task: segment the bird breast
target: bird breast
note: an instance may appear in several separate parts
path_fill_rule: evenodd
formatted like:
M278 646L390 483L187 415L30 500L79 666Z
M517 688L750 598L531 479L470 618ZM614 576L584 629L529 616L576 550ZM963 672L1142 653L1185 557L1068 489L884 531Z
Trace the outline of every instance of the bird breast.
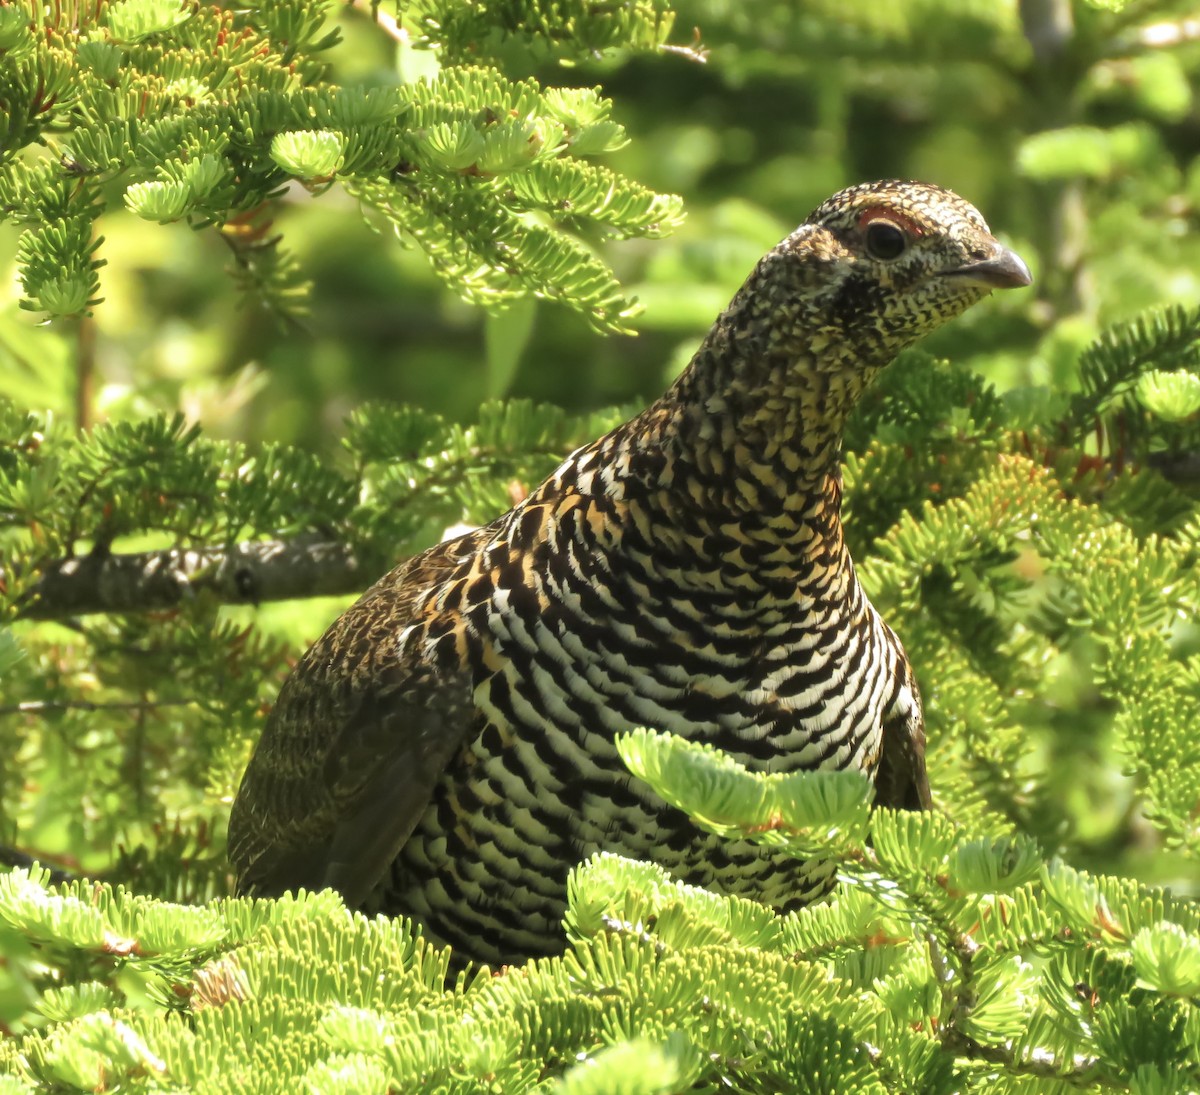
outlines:
M741 552L720 552L627 502L574 496L570 502L530 499L474 558L460 590L442 593L430 609L460 615L456 634L467 636L482 731L469 747L471 779L482 782L485 797L534 804L551 793L561 800L561 823L571 827L580 851L612 846L618 832L646 831L647 814L663 807L647 788L634 787L614 748L614 735L643 725L715 745L759 772L784 772L821 767L871 769L879 752L882 724L903 680L899 651L862 593L838 536L838 551L781 581L777 559L765 581L747 567ZM443 628L425 626L425 643L450 637Z

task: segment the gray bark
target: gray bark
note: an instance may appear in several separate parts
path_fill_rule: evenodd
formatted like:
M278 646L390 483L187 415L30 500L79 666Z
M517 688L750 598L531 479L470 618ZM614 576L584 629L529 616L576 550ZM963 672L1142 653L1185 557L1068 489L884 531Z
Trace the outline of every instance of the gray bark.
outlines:
M93 554L60 560L47 566L18 608L20 618L34 620L60 619L94 613L135 613L172 608L202 595L210 595L223 604L256 604L272 601L360 592L366 582L353 549L344 543L310 540L289 542L272 540L240 543L228 548L175 549L133 554Z

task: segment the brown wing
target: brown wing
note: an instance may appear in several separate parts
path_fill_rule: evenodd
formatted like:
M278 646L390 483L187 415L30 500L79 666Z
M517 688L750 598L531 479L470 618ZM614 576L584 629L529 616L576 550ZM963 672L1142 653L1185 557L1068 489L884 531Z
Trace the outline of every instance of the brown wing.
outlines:
M913 810L931 809L931 794L926 771L924 720L918 690L910 667L905 663L907 692L912 696L912 705L896 711L884 722L880 760L876 772L876 805Z
M285 683L244 776L229 821L229 853L236 870L239 891L272 896L297 887L338 889L351 907L360 905L375 887L417 824L446 765L466 741L475 719L470 673L465 665L426 662L400 653L399 636L408 625L421 622L418 609L430 588L441 585L475 553L479 532L437 546L397 568L374 586L334 624L300 661Z

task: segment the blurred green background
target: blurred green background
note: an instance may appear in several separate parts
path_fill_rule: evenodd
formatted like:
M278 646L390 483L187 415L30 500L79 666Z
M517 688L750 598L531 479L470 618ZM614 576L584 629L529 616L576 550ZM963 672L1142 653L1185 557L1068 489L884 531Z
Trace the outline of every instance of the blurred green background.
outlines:
M153 225L121 212L104 217L103 303L82 342L96 369L84 398L86 419L179 407L216 436L288 441L333 452L345 413L366 399L406 400L468 421L486 396L527 396L577 410L655 396L679 368L757 258L836 188L875 177L914 177L944 184L969 198L1034 268L1038 293L1005 295L940 333L930 348L980 369L996 382L1070 386L1073 352L1101 327L1159 303L1199 299L1200 118L1194 93L1200 47L1186 4L973 2L954 5L692 0L679 4L674 40L686 45L697 26L706 64L681 53L618 56L570 69L513 41L498 46L507 73L605 89L633 140L606 163L652 188L683 194L689 219L674 237L596 244L643 306L635 337L601 336L561 306L528 303L494 317L464 304L435 280L421 254L367 223L354 203L336 188L317 199L294 187L276 223L313 282L310 315L301 326L282 327L268 313L242 308L225 270L230 254L216 233ZM19 404L76 416L80 349L72 326L43 330L18 305L11 265L0 302L0 390ZM436 71L437 58L391 38L355 8L333 9L346 41L330 53L336 83L380 85ZM12 256L17 230L0 227L0 256Z

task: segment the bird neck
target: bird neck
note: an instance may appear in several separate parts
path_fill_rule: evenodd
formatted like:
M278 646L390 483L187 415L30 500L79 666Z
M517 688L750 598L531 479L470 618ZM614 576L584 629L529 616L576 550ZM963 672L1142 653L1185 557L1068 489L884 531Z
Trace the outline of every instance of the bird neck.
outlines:
M670 390L644 413L631 441L644 451L661 453L662 461L652 474L677 499L688 499L701 509L739 516L753 524L776 529L782 538L804 533L799 527L819 512L821 525L839 516L841 493L840 460L845 421L872 378L893 355L874 343L855 338L845 326L814 313L806 317L775 310L769 317L758 314L762 294L740 294L716 322L689 365Z

